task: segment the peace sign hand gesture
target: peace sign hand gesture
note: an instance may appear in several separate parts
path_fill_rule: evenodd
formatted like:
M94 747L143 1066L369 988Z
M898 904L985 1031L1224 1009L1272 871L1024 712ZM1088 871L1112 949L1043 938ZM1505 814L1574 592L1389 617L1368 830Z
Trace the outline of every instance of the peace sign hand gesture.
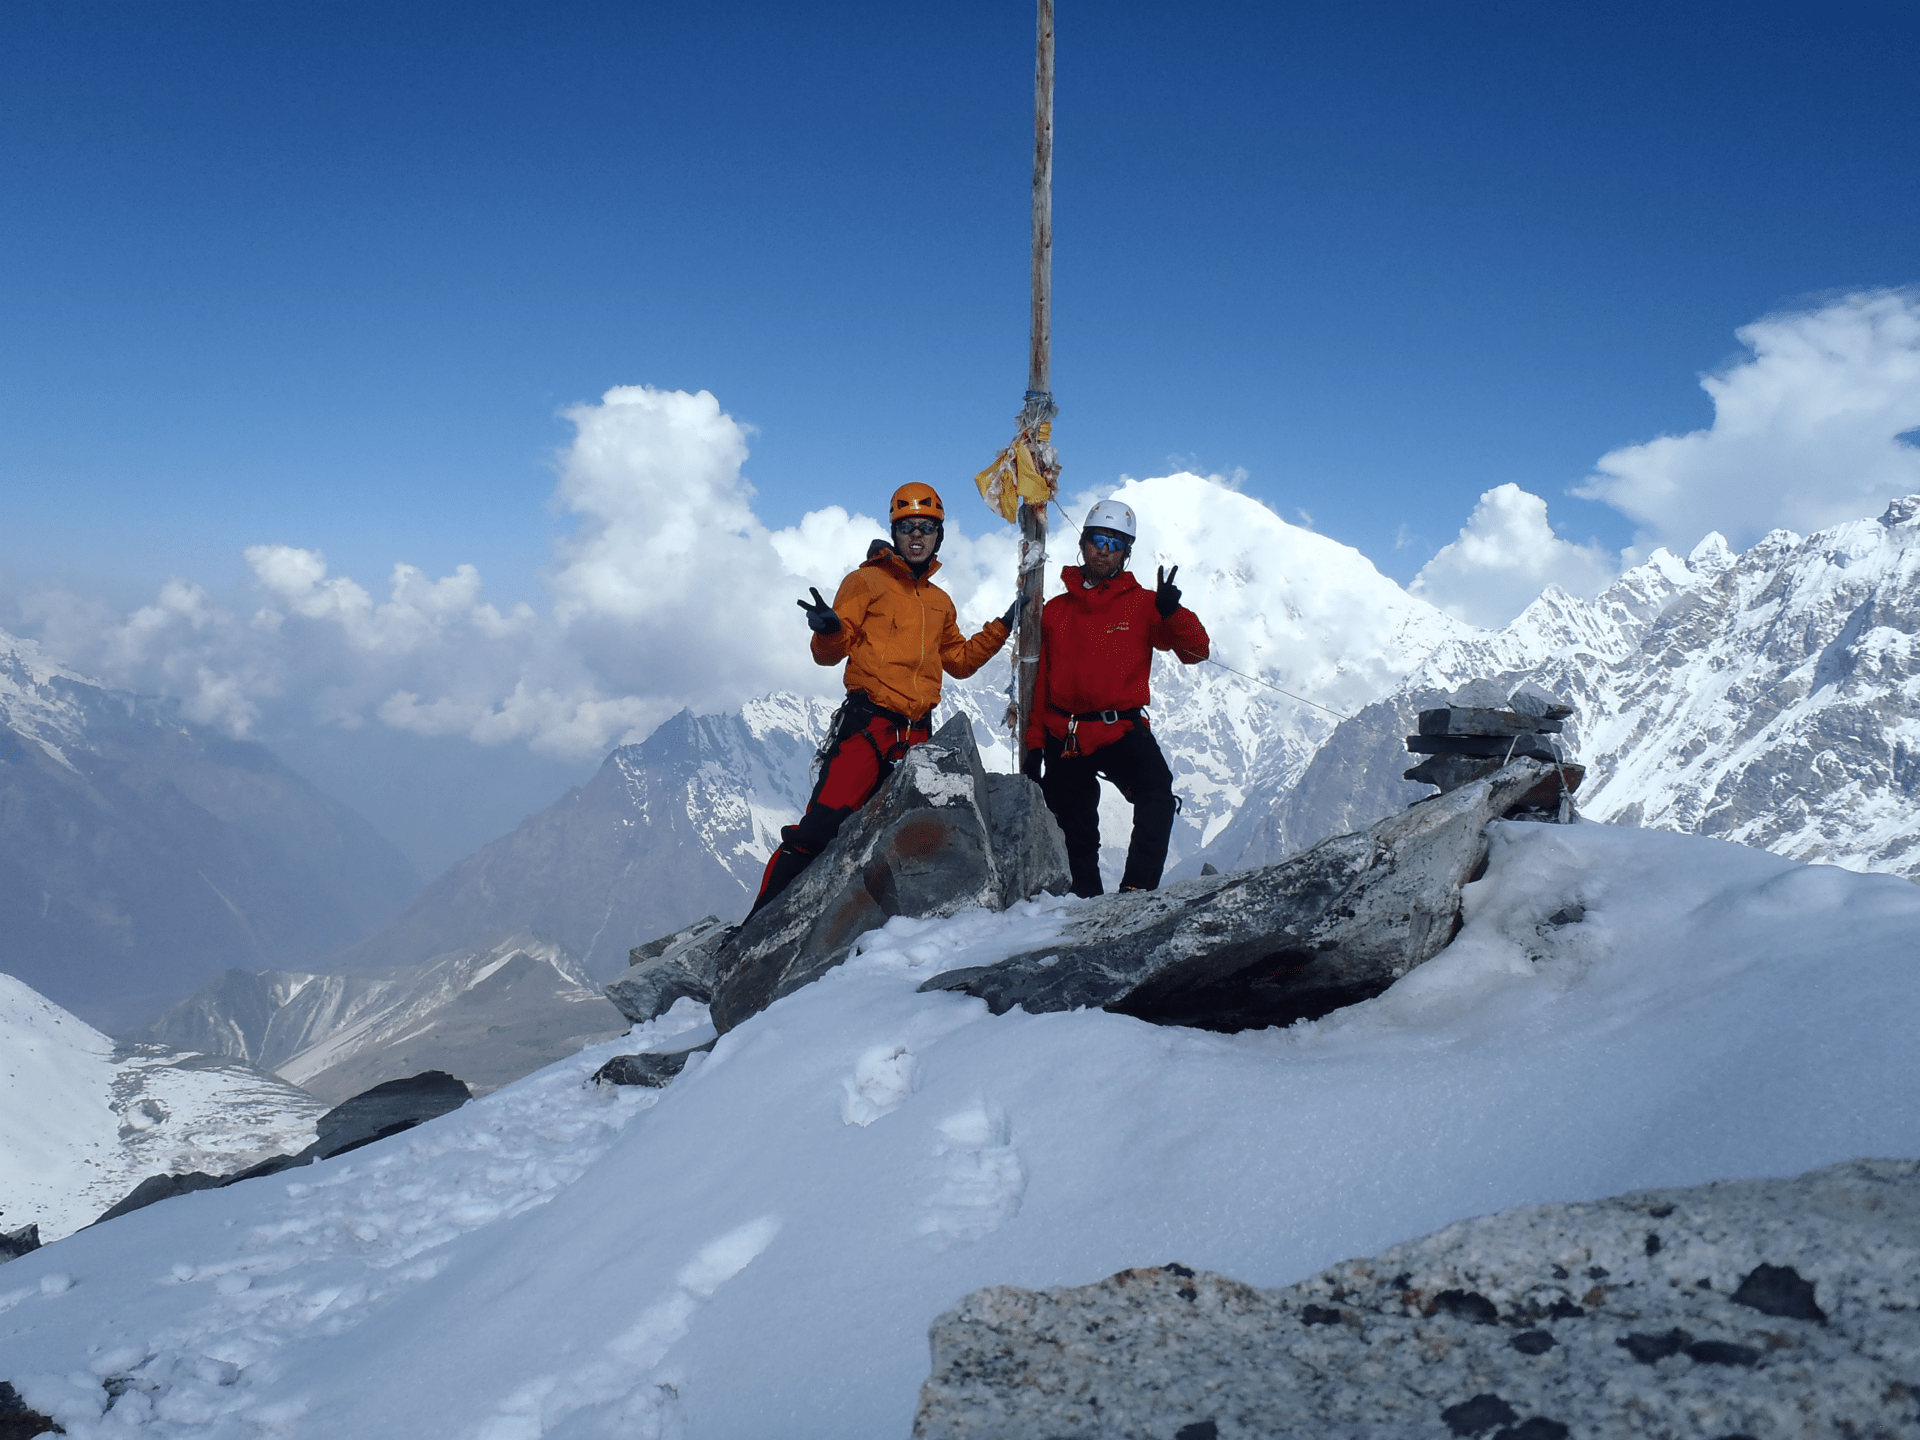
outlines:
M810 587L812 602L802 599L795 603L806 612L806 620L809 627L815 634L828 635L836 633L840 630L842 622L829 603L825 601L817 587Z
M1157 587L1155 593L1156 608L1163 618L1171 617L1180 606L1182 591L1173 583L1178 569L1177 565L1169 569L1157 567Z

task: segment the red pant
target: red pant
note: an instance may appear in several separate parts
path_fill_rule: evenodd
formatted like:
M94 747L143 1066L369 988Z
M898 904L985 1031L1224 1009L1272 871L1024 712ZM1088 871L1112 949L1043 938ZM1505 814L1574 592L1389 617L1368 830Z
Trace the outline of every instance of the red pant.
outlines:
M931 731L925 721L904 725L886 717L855 714L843 725L823 763L817 783L801 821L782 830L782 842L769 859L750 917L784 890L837 834L845 819L872 797L910 746L928 740Z

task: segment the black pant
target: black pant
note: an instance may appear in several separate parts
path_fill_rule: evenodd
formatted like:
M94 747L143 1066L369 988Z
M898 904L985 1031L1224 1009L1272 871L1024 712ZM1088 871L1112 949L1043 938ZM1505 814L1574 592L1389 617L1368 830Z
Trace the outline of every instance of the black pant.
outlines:
M1149 729L1137 722L1133 730L1089 756L1063 756L1063 742L1049 735L1044 744L1045 768L1041 783L1045 799L1061 828L1068 853L1073 893L1086 898L1104 893L1099 870L1099 776L1106 776L1134 806L1134 821L1121 889L1156 889L1163 873L1176 808L1171 771Z

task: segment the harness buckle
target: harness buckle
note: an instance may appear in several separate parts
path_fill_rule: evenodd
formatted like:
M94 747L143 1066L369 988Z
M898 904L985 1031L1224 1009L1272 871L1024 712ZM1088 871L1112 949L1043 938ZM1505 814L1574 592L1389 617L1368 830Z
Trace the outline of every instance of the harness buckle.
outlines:
M1103 723L1112 724L1118 723L1120 717L1118 709L1108 709L1098 712L1098 717Z

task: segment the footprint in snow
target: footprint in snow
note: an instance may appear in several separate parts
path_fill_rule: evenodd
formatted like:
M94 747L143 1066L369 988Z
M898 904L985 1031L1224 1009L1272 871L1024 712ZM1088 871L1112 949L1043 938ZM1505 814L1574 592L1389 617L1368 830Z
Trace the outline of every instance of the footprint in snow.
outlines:
M996 1108L985 1105L951 1115L941 1122L934 1153L940 1163L940 1182L928 1202L929 1211L918 1228L943 1249L957 1243L976 1241L1004 1225L1018 1213L1027 1178L1019 1154L1011 1143L1009 1122Z
M916 1084L918 1063L913 1051L904 1044L874 1046L860 1056L851 1075L844 1078L841 1111L843 1123L865 1127L896 1109L908 1098Z

